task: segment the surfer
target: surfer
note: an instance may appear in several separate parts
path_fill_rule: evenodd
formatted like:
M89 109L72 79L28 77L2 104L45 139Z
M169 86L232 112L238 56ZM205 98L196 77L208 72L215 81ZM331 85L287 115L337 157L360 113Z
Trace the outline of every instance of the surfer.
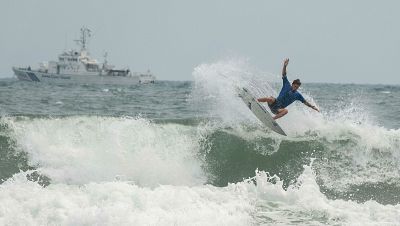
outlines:
M286 69L289 62L288 58L284 60L282 72L283 86L277 98L271 97L273 96L261 98L258 99L259 102L267 102L270 109L275 116L272 118L275 120L282 117L288 113L288 110L285 108L297 100L302 102L307 106L319 112L319 109L308 102L304 98L301 93L297 91L301 84L300 79L293 80L292 84L288 81Z

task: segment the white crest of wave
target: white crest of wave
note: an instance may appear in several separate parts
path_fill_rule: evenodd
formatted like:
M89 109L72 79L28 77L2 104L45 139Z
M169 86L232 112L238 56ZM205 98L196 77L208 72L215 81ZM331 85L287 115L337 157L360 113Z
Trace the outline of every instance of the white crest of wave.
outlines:
M142 118L86 117L82 116L48 119L37 119L15 120L11 118L7 122L14 132L13 136L20 148L28 154L29 164L38 167L39 172L50 177L53 183L57 182L66 183L82 183L120 180L131 180L140 185L147 186L154 186L159 184L190 185L200 184L204 182L205 178L200 166L200 162L196 157L198 149L198 142L196 136L196 130L191 127L174 124L154 124Z
M83 185L51 184L44 188L33 182L26 180L27 172L14 175L11 179L0 185L0 199L5 208L0 208L0 225L7 225L254 225L252 214L255 210L252 202L246 195L246 189L239 186L238 190L231 188L220 188L209 185L194 186L190 187L186 186L161 185L153 188L145 187L140 187L135 184L121 181L117 182L88 183Z
M336 200L331 200L321 193L313 172L311 166L304 166L305 170L298 179L298 183L289 187L287 190L283 190L281 181L275 177L271 177L264 172L258 172L256 176L257 184L258 202L259 208L266 209L257 215L261 220L268 219L276 224L279 223L285 225L298 224L335 225L333 224L348 225L365 225L392 224L398 222L399 218L400 205L383 205L373 201L368 201L364 203L357 203L352 201ZM271 179L278 182L275 184L268 183Z
M184 186L163 185L152 188L146 187L140 187L132 183L120 181L93 183L82 185L52 184L44 188L33 182L27 180L26 175L30 172L21 172L0 185L0 199L6 208L0 208L0 225L22 225L26 224L41 225L55 224L60 225L196 225L246 225L263 224L286 225L324 225L328 224L349 225L368 225L395 224L399 222L400 205L382 205L374 201L358 203L352 201L334 200L329 200L321 193L315 180L315 176L310 166L305 166L305 170L299 179L297 184L290 187L286 190L282 189L282 182L275 176L271 177L266 172L256 172L256 177L234 184L230 184L226 187L215 187L210 185Z

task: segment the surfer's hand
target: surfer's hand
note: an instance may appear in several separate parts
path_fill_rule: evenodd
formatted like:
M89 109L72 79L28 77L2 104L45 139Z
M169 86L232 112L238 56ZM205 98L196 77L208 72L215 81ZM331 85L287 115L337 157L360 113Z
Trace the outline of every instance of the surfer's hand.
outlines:
M289 62L289 58L286 58L284 61L284 66L286 67L287 66Z

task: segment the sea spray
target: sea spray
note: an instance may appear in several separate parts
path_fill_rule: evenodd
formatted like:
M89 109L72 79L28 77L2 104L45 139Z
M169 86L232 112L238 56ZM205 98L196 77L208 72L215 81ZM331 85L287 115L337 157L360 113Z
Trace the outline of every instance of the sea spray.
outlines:
M11 117L8 122L13 129L13 137L18 145L29 155L29 164L37 167L40 172L50 177L53 182L79 184L96 181L112 181L117 176L133 180L138 184L152 186L159 184L183 184L188 185L202 183L202 174L199 162L196 158L197 143L194 131L189 127L171 124L157 125L141 118L88 117L69 117L71 118L13 120Z

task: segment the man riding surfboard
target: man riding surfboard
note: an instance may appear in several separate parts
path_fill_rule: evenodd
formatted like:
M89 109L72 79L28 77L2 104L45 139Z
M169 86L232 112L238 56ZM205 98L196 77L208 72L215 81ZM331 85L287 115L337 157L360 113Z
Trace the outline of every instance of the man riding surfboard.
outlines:
M272 118L275 120L282 117L288 113L288 110L285 108L297 100L302 102L307 106L319 112L319 109L308 102L304 98L301 93L297 91L301 84L300 79L295 79L291 85L287 78L287 74L286 69L290 59L285 59L282 71L283 86L277 98L271 97L273 96L256 99L260 102L267 102L270 109L275 116Z

